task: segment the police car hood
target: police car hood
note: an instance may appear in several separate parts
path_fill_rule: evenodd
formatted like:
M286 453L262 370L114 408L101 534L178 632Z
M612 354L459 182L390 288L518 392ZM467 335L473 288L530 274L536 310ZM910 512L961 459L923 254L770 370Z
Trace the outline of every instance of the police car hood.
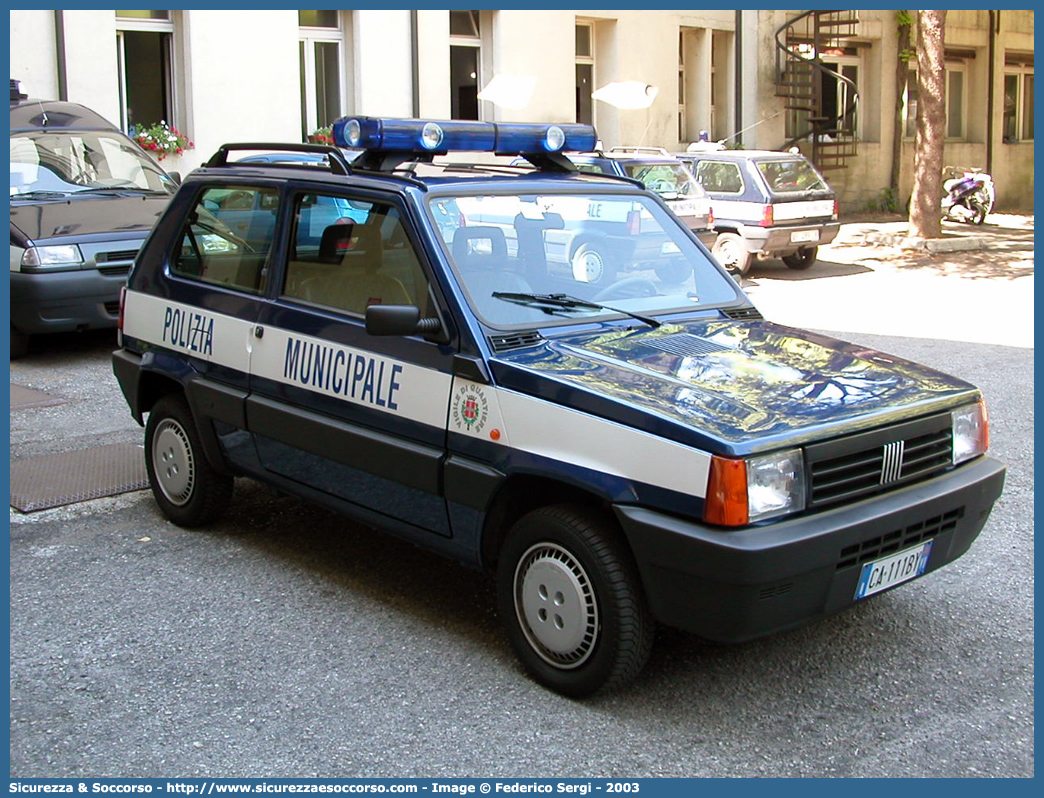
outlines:
M870 428L953 407L979 395L972 385L909 361L832 338L763 321L741 322L718 319L680 325L568 334L545 341L539 346L503 353L493 361L494 373L502 387L519 391L713 451L740 455Z
M171 199L171 195L119 190L107 193L70 194L65 197L37 201L19 200L17 196L11 198L10 217L13 236L19 233L26 239L36 242L49 239L72 239L101 234L123 234L141 237L150 230Z

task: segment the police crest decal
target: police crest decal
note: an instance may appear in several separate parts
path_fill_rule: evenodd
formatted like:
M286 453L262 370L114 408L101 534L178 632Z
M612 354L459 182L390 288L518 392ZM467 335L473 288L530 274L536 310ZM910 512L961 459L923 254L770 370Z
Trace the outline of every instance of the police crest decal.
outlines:
M479 434L486 425L489 418L489 403L484 391L476 386L472 385L461 385L457 390L453 403L452 412L452 420L455 428L464 432L474 434Z

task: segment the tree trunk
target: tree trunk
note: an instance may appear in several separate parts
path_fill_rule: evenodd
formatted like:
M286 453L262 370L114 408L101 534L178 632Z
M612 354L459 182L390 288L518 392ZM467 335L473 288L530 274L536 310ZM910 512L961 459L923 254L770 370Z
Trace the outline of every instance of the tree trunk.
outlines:
M918 81L919 94L916 124L914 181L909 223L909 236L920 238L938 238L942 236L941 213L943 155L945 135L945 90L944 35L945 10L918 11L917 37Z
M897 12L904 15L897 25L898 37L897 46L898 54L896 70L896 89L890 184L889 182L891 210L897 210L901 207L900 190L900 180L902 161L902 144L904 136L903 102L909 75L909 59L911 55L911 24L907 12Z

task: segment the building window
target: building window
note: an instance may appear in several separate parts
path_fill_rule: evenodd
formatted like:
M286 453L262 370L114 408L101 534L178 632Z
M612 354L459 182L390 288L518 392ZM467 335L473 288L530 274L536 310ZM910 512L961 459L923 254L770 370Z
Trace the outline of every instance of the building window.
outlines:
M962 140L965 138L965 116L967 80L965 65L961 64L947 65L945 79L946 139ZM916 122L919 87L917 70L911 68L908 74L906 91L903 99L904 137L913 138L916 134Z
M177 127L175 108L175 83L173 66L173 42L174 26L168 10L116 10L117 55L120 108L120 126L127 133L133 126L147 126L163 121Z
M594 29L591 23L578 22L575 27L575 82L576 100L575 104L576 122L590 125L594 125L594 105L591 95L594 90Z
M964 139L964 117L966 74L963 66L951 68L947 66L946 75L946 98L947 138L954 139Z
M678 128L677 135L679 141L684 141L689 138L686 134L686 89L685 50L684 33L679 32L678 47Z
M317 129L331 126L343 113L343 91L342 87L344 35L339 12L334 10L299 10L299 56L300 64L302 140Z
M1028 63L1014 64L1010 60L1006 64L1004 78L1003 141L1010 144L1019 141L1032 141L1034 137L1034 76L1032 60Z
M481 39L480 12L476 10L449 10L450 37L451 118L479 120L478 90L481 83Z
M859 137L858 95L861 59L857 47L824 50L819 53L820 62L826 69L813 72L820 103L818 115L823 120L814 126L833 136L840 134ZM813 128L808 111L792 109L787 112L786 133L788 139L810 134ZM816 57L815 47L809 43L799 47L803 55L810 60Z

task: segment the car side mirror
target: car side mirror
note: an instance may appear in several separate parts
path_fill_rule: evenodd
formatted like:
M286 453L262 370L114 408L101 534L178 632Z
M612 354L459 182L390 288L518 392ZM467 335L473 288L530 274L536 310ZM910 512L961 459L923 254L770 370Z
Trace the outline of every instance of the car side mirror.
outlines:
M175 184L176 185L180 185L182 181L182 177L180 171L171 171L167 173L168 175Z
M365 315L365 324L367 333L376 336L404 336L436 333L442 328L439 318L421 318L421 312L418 307L405 305L385 305L375 304L367 307Z

